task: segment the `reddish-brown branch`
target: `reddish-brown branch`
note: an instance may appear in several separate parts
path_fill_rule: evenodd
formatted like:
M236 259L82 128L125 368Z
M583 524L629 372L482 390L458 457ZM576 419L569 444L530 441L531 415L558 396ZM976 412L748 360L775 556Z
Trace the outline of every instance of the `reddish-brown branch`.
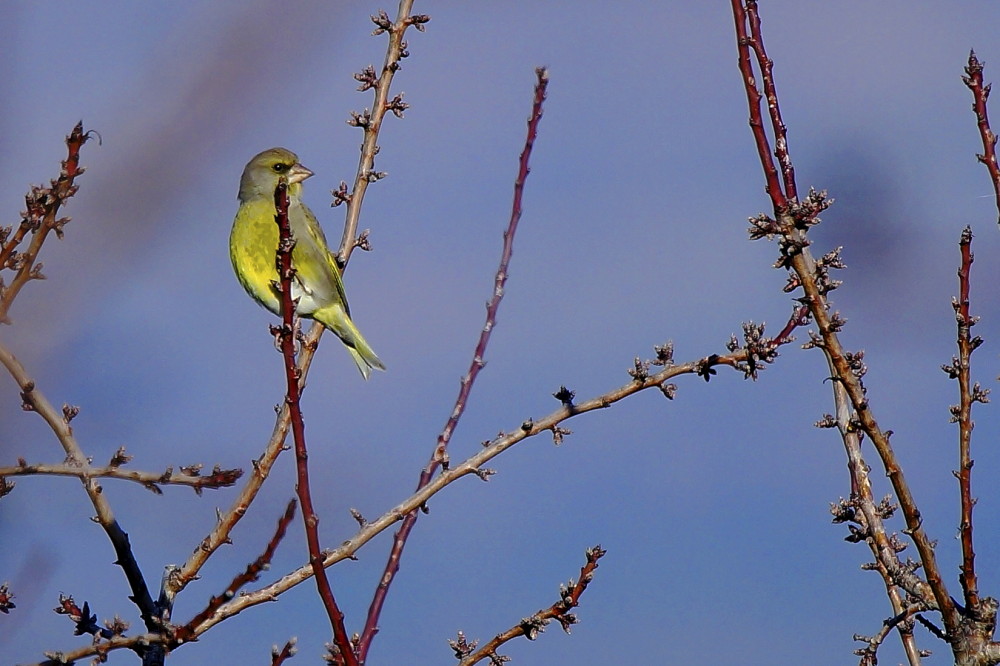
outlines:
M767 56L762 36L760 19L756 0L746 0L746 11L749 23L750 35L749 45L755 53L762 80L762 85L767 104L775 141L775 155L779 162L784 184L784 193L787 199L797 200L797 192L794 169L789 153L787 139L787 129L782 119L773 76L773 61Z
M33 186L26 197L26 210L17 231L8 238L5 233L0 234L0 269L13 268L17 271L10 284L5 287L0 280L0 323L9 323L8 313L12 303L21 289L29 280L42 277L40 270L41 264L36 264L37 256L49 232L54 230L58 236L62 237L62 228L70 219L57 217L61 207L78 189L74 179L85 171L79 164L79 150L90 137L90 132L84 132L81 121L74 128L66 140L68 155L62 166L59 178L50 181L50 187ZM33 234L30 244L24 252L17 253L16 248L29 232Z
M773 342L775 347L786 343L795 329L806 324L809 321L810 313L808 306L802 305L795 308L790 318L783 329L774 337Z
M755 37L749 37L747 12L744 8L742 0L732 0L732 6L735 22L737 40L739 69L742 75L748 103L750 125L766 180L766 190L776 211L787 209L787 198L782 190L777 168L771 155L768 138L764 126L760 105L762 96L757 86L750 55L750 48L753 40L760 41L759 26L759 18L757 22L758 32Z
M272 651L272 661L271 666L278 666L295 655L297 651L296 644L296 639L292 638L279 650L275 647Z
M607 553L598 545L586 551L587 563L581 568L579 581L561 588L561 599L550 606L523 620L509 629L497 635L480 649L475 651L475 643L470 645L465 642L464 637L460 634L459 641L449 641L460 661L458 666L471 666L487 658L496 659L500 658L495 651L502 645L520 636L524 636L533 641L552 619L556 619L568 634L571 625L577 622L576 617L570 611L579 605L579 600L593 578L599 559Z
M527 137L520 157L517 177L515 182L511 216L503 236L504 242L499 266L496 273L493 294L487 305L486 321L480 334L469 369L461 381L460 390L451 413L437 441L432 457L420 474L417 487L418 491L429 483L440 465L448 466L447 448L453 433L466 407L471 390L478 374L485 364L484 358L503 295L513 248L514 238L521 215L524 185L529 172L529 161L541 118L548 81L547 69L537 68L532 113L528 121ZM371 643L378 630L378 621L389 589L397 573L406 541L417 520L418 512L413 510L407 514L395 536L388 560L373 597L359 644L358 654L360 663L364 664Z
M995 204L1000 214L1000 168L998 164L995 147L997 142L997 137L991 129L988 117L987 102L992 85L984 85L983 72L983 64L978 59L974 51L970 51L968 63L965 69L966 75L963 80L967 87L972 91L974 100L972 108L976 115L978 127L983 145L983 154L977 154L977 159L985 165L990 175L994 190Z
M960 243L961 265L958 273L960 285L960 296L954 304L957 319L959 356L953 368L959 382L960 394L959 408L956 417L959 427L960 441L958 478L959 482L961 507L960 534L962 550L961 581L966 607L975 613L980 608L973 542L973 510L974 502L971 489L971 473L974 462L971 457L971 438L974 425L971 415L972 404L975 399L974 393L980 389L971 385L970 370L971 354L981 341L978 337L974 340L971 335L971 327L977 322L970 314L970 271L974 258L971 250L972 234L970 226L962 231Z
M214 596L210 599L206 607L183 626L177 629L173 637L175 646L188 641L196 637L195 628L225 603L235 597L236 593L246 585L259 579L260 573L269 566L278 545L284 537L288 526L294 516L296 503L294 499L289 502L283 515L279 518L275 531L263 552L254 561L250 563L242 573L235 576L227 587L220 595Z
M285 401L289 408L296 460L297 481L296 490L302 512L310 560L319 595L327 612L332 629L335 644L341 653L342 663L346 666L358 666L343 620L344 616L337 604L323 564L323 555L318 536L319 519L313 507L309 482L308 459L300 401L301 396L300 375L295 356L295 303L292 296L292 282L294 271L291 258L294 241L292 237L288 217L288 183L281 181L275 191L274 197L276 212L275 220L279 228L279 243L276 258L280 283L282 323L281 327L275 327L284 361L287 390Z

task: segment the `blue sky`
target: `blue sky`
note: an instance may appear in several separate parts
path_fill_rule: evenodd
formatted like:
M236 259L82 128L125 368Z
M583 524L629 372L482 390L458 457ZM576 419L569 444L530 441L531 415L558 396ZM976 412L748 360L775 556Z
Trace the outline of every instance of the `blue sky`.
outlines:
M728 3L417 3L432 19L426 33L408 32L411 53L395 82L412 109L386 122L376 167L390 176L370 188L360 226L370 228L374 252L355 254L345 279L355 321L390 369L364 384L335 340L325 337L303 401L324 544L336 545L353 533L350 506L373 518L409 494L447 416L470 358L492 286L537 65L549 66L551 81L504 304L471 405L453 440L452 459L469 455L494 434L556 409L551 393L566 384L582 399L620 386L633 357L673 339L681 362L719 352L744 320L765 321L776 332L792 310L773 245L746 241L746 218L769 208L747 121ZM226 247L242 165L264 147L285 145L315 172L304 195L333 238L340 237L343 209L330 209L328 191L354 175L361 133L343 122L372 99L356 92L352 73L383 60L385 37L372 37L368 16L382 7L360 3L104 3L8 3L1 23L0 208L4 225L16 221L27 186L55 176L64 136L80 118L104 138L83 148L84 174L64 241L48 243L42 257L49 280L26 287L0 333L53 402L81 405L74 432L98 463L125 444L140 470L199 462L247 468L267 440L282 391L281 365L266 328L271 316L247 299L231 273ZM832 405L822 357L791 344L755 384L723 371L709 384L685 377L673 403L651 393L574 421L562 447L538 437L500 457L490 484L464 479L438 496L417 524L369 663L447 663L456 630L484 640L558 598L558 584L578 574L585 548L600 543L608 550L569 638L553 626L538 641L507 646L516 663L704 663L737 664L851 664L852 633L873 634L890 613L879 579L858 569L869 554L829 521L828 504L849 492L843 449L833 433L811 427ZM976 235L972 304L987 342L974 357L974 377L990 388L997 376L999 231L962 69L971 47L986 61L986 80L1000 80L996 3L820 3L771 0L760 5L800 186L824 188L837 200L814 235L818 251L841 245L848 268L833 301L848 320L844 344L867 351L869 396L904 465L951 585L957 586L956 428L947 422L957 389L938 368L955 353L953 312L960 229L970 223ZM0 580L10 581L19 608L0 620L3 662L24 662L84 643L52 609L60 592L88 601L102 619L120 613L140 628L120 570L77 482L65 479L23 478L0 506ZM193 493L170 487L161 498L131 484L104 483L151 584L167 563L184 561L234 492ZM330 631L309 583L271 605L247 611L174 654L173 664L263 663L272 644L299 636L300 659L314 663ZM190 617L259 551L294 487L291 455L285 457L234 537L179 599L174 618ZM982 592L998 594L1000 494L988 480L1000 465L995 409L976 410L976 515ZM0 460L59 461L62 451L37 418L21 412L13 381L0 381ZM388 534L331 572L351 632L359 629L388 548ZM298 521L264 581L306 561ZM946 646L921 635L921 646L946 655ZM881 655L888 664L903 659L892 642Z

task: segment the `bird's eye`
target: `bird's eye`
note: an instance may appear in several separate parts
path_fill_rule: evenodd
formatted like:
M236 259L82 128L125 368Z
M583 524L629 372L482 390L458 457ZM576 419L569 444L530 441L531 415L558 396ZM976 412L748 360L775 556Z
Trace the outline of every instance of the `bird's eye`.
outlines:
M283 173L289 169L289 165L282 163L278 163L271 168L277 173Z

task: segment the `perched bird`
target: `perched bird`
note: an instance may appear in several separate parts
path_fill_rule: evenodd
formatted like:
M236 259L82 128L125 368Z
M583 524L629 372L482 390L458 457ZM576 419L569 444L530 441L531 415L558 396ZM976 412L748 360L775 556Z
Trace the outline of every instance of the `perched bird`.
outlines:
M295 243L292 253L292 265L295 270L292 286L292 297L298 300L296 311L298 315L314 319L338 336L353 358L362 375L367 379L372 368L385 369L384 365L352 322L339 268L328 246L323 232L314 214L301 200L302 182L314 173L300 164L296 155L285 148L271 148L253 157L243 170L238 197L240 203L230 235L230 255L237 277L249 295L261 305L275 314L280 314L280 295L275 286L279 280L275 260L279 239L279 231L275 221L274 191L282 178L288 183L288 217L292 236Z

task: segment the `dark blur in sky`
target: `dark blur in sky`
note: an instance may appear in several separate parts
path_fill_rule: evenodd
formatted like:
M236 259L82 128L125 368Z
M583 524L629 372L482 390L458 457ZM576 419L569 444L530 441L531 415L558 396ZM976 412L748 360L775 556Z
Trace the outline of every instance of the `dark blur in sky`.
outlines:
M322 536L331 547L353 534L350 506L373 519L409 494L447 416L473 349L491 290L537 65L549 66L551 80L507 289L484 370L453 442L452 460L463 459L494 435L558 407L551 394L564 384L584 399L624 384L633 358L670 338L680 362L722 352L730 334L751 318L778 331L792 310L772 245L746 241L746 218L769 208L749 130L728 3L421 3L414 10L433 16L426 33L408 32L409 52L394 86L412 106L403 120L387 119L376 166L390 175L369 190L360 226L371 229L373 253L355 253L345 280L356 322L390 369L364 384L336 340L325 337L303 401ZM55 176L68 130L80 119L104 139L88 145L65 239L42 250L48 281L27 285L0 334L54 404L79 404L75 435L98 464L124 444L144 471L199 462L248 469L269 436L284 380L267 326L272 317L248 300L232 275L226 247L240 172L251 155L274 145L290 147L315 174L304 195L333 238L340 238L343 208L329 209L329 190L354 177L361 134L343 121L372 102L350 75L384 58L385 37L370 37L376 5L343 2L259 3L5 3L0 54L0 223L16 223L27 186ZM487 484L466 478L434 498L411 539L369 661L373 664L450 664L449 640L459 630L483 641L558 598L558 584L577 575L589 545L608 549L569 638L553 626L538 641L505 647L517 664L853 664L853 633L874 634L891 612L878 577L858 569L870 556L829 521L828 504L849 493L844 454L834 433L811 426L833 407L821 354L791 344L755 384L723 370L710 384L683 377L673 403L653 391L565 425L574 431L559 448L543 437L525 442L492 463L499 473ZM972 305L987 343L975 356L974 377L990 388L997 374L999 230L968 92L959 79L971 47L986 61L986 80L1000 80L999 7L995 2L771 2L760 5L800 187L827 189L836 201L814 234L817 254L841 244L847 265L834 304L848 320L844 343L867 352L869 396L904 465L950 584L957 588L957 429L947 421L958 390L938 368L955 354L953 311L960 230L969 223L976 234ZM142 630L122 575L77 481L22 477L0 506L0 582L9 580L18 608L0 619L0 662L26 662L85 643L53 609L61 592L88 602L101 619L120 614ZM184 562L235 491L151 493L133 484L105 482L106 492L154 588L165 564ZM176 652L171 664L265 663L271 646L298 635L301 661L316 663L329 629L310 581L270 605L249 610ZM295 484L291 456L285 456L233 537L178 600L173 618L184 622L261 550ZM976 410L976 519L982 592L1000 593L1000 494L988 480L1000 466L995 408ZM36 415L21 412L16 387L0 380L0 463L60 461L62 451ZM388 533L330 572L351 632L359 630L387 553ZM267 583L306 561L298 520L261 582ZM887 664L903 659L891 639L880 655ZM920 645L945 656L946 645L921 634ZM109 664L135 663L131 655L115 654Z

